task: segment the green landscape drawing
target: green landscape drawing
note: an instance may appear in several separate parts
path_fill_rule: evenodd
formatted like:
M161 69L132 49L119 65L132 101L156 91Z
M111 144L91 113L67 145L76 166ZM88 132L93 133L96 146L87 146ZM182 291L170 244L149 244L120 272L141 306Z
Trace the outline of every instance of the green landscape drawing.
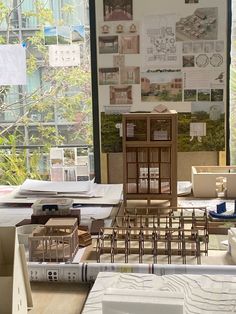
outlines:
M119 132L119 128L116 127L117 124L122 123L122 115L120 114L107 114L103 112L101 114L101 141L102 151L103 153L116 152L122 152L122 137L120 137Z
M210 120L208 112L200 111L193 114L189 113L178 113L178 151L182 152L199 151L221 151L225 149L225 140L224 113L222 113L219 120ZM206 135L201 138L201 143L195 136L191 142L190 140L190 122L205 122L207 130Z

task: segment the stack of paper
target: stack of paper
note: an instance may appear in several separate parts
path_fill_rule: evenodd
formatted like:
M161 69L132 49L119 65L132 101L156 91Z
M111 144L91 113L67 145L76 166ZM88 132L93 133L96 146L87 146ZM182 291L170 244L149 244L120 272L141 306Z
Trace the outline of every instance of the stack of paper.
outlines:
M79 181L57 182L47 181L35 180L27 179L20 188L18 193L18 197L22 196L23 197L30 195L38 196L42 197L47 196L56 197L65 196L70 197L68 196L81 197L103 197L105 192L103 188L92 181Z

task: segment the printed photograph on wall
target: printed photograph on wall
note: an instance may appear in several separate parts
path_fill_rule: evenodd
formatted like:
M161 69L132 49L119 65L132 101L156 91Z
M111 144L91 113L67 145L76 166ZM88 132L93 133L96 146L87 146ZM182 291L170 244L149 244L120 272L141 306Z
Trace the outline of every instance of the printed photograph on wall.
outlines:
M69 26L58 26L57 28L58 44L70 44L71 42L71 30Z
M72 43L77 43L77 42L79 43L84 41L85 37L85 29L84 25L73 25L75 26L71 26L71 33L72 39Z
M200 101L210 101L210 90L208 89L199 89L197 92L197 100Z
M101 112L101 145L102 151L103 153L116 152L122 152L122 137L120 136L122 121L122 115L120 114L107 114L103 112Z
M121 84L139 84L140 82L140 67L135 67L129 66L131 67L123 67L119 70L121 70L120 76L121 82Z
M217 40L218 16L218 8L216 7L211 8L199 8L195 10L192 14L181 18L177 21L176 26L176 41L199 40Z
M139 52L139 35L124 35L120 36L120 44L119 53L124 54L138 54Z
M188 4L192 4L199 3L199 0L185 0L185 3Z
M99 53L102 54L107 54L118 53L118 36L99 36Z
M103 5L104 21L115 21L128 20L132 20L133 18L133 1L131 0L112 0L114 1L107 0L103 0Z
M57 38L58 40L57 33L57 28L54 26L46 26L48 27L44 27L44 35L45 45L53 45L57 44Z
M149 72L141 73L141 100L149 102L164 101L182 101L182 73L179 71L164 72L160 71L156 71L154 72Z
M212 102L219 101L223 101L223 94L224 90L222 89L212 89L211 92L211 100Z
M195 57L192 55L185 55L187 56L183 56L183 67L194 67L195 63L195 61L194 63Z
M132 94L132 86L130 85L119 85L117 86L110 86L110 104L115 104L113 105L122 104L131 104L133 103Z
M225 141L224 120L224 102L211 103L213 102L193 102L192 104L191 113L178 113L178 151L219 151L224 150Z
M100 68L99 71L99 84L102 85L108 85L119 84L119 68L117 67L112 67L110 68Z
M125 56L123 55L114 55L113 58L113 66L116 67L124 67L125 65Z
M190 90L184 90L184 101L196 101L197 93L197 91L193 89L188 89Z

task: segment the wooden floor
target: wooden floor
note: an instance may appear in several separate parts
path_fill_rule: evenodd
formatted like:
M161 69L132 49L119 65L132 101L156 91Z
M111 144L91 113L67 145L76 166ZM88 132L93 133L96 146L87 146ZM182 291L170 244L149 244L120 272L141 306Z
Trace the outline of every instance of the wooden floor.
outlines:
M30 314L79 314L81 313L89 291L91 286L84 284L77 284L53 283L41 282L39 283L31 283L33 302L33 308L27 312Z

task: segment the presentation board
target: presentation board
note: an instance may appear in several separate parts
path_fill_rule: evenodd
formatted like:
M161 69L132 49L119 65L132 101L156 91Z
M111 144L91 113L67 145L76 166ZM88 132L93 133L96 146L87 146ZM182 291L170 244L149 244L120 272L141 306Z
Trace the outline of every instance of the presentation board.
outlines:
M96 0L97 60L99 107L101 127L101 150L105 153L122 151L122 143L121 116L123 112L151 112L159 103L178 112L178 151L186 152L191 151L221 151L225 149L225 115L227 96L226 84L227 74L227 14L228 0L177 0L173 1L149 0L145 1L131 0L116 1Z

